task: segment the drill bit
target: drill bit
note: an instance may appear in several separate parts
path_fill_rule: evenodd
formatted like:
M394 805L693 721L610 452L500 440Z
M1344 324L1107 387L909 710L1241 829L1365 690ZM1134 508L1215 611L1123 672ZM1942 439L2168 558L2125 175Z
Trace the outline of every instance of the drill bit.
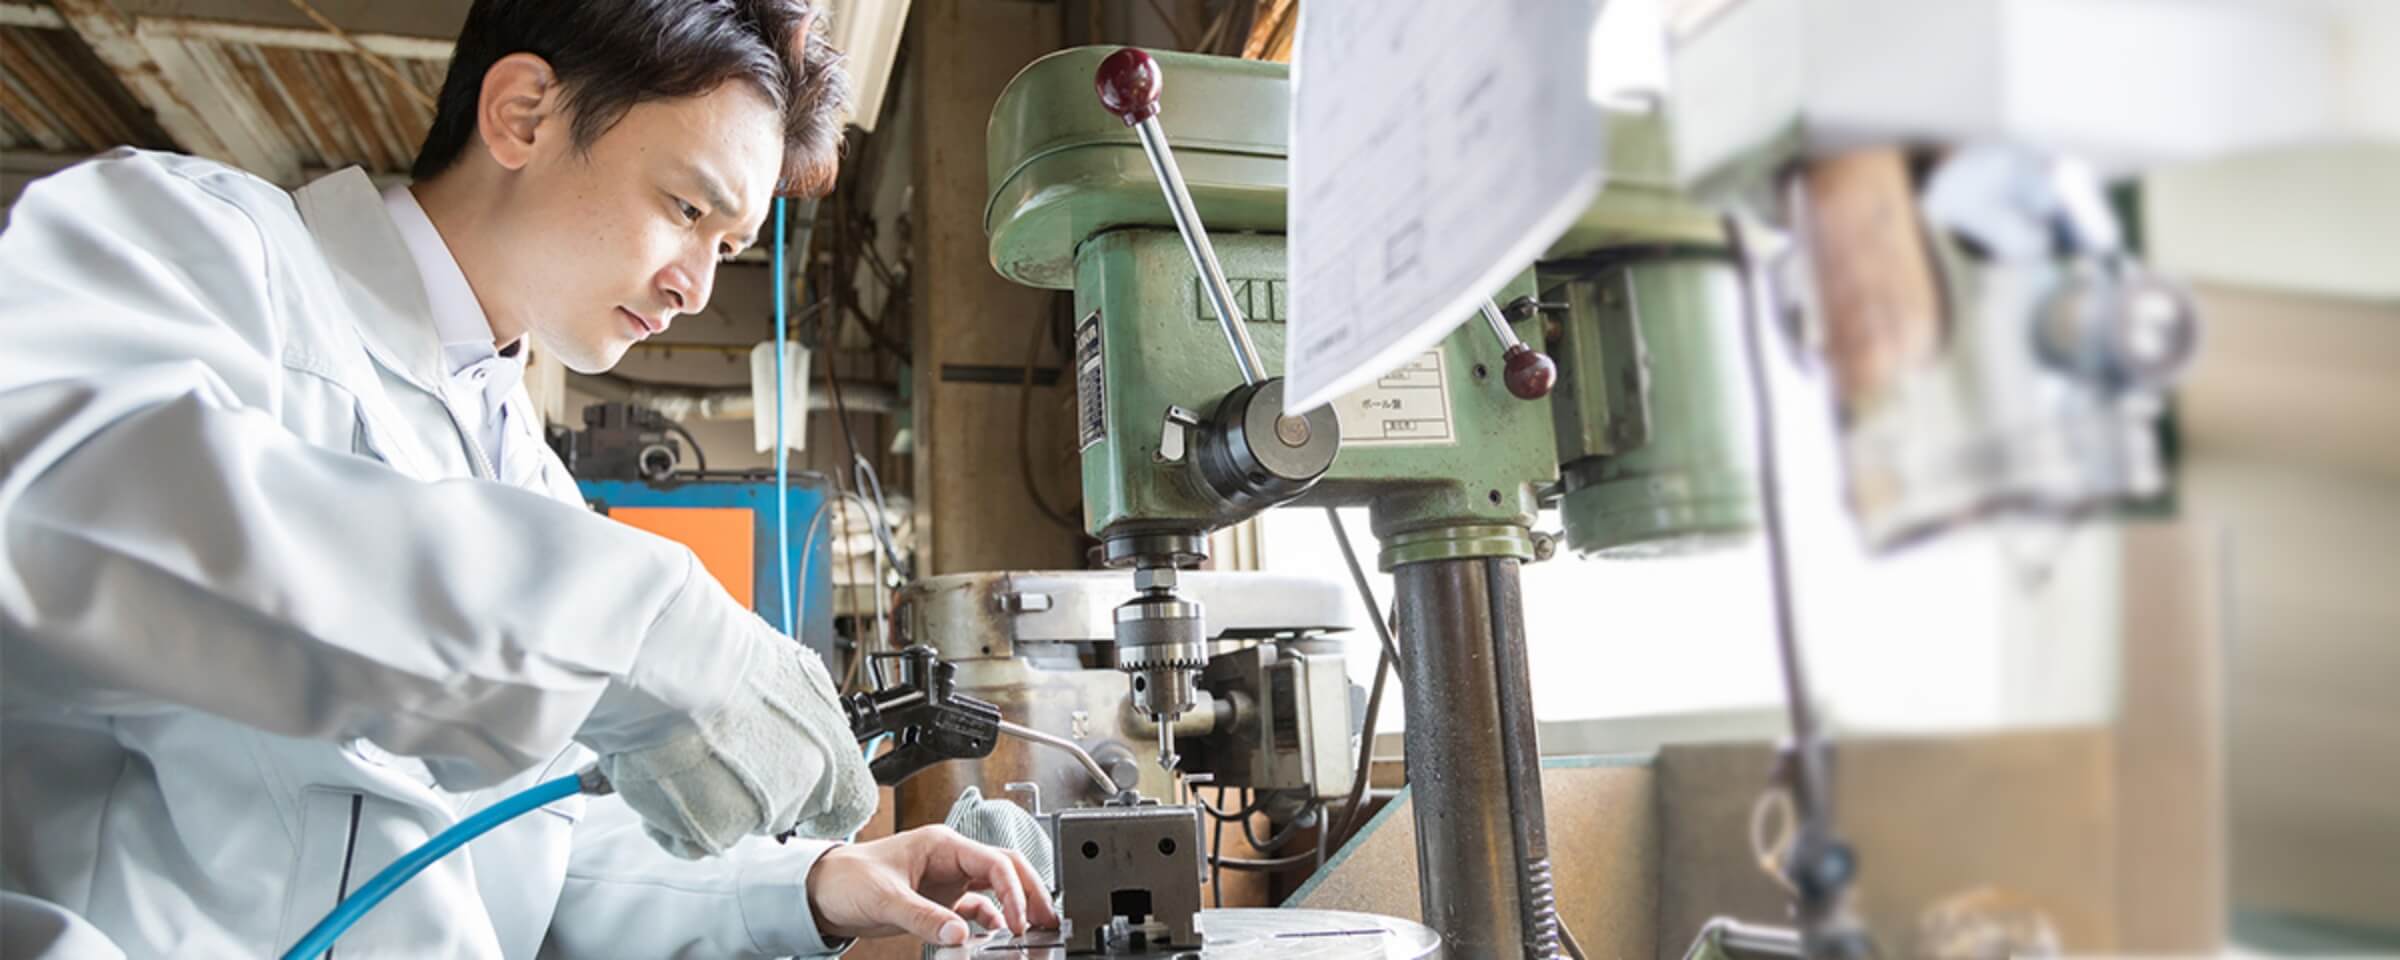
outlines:
M1160 765L1167 770L1174 771L1180 759L1174 751L1174 733L1172 722L1162 716L1156 719L1158 734L1158 757Z

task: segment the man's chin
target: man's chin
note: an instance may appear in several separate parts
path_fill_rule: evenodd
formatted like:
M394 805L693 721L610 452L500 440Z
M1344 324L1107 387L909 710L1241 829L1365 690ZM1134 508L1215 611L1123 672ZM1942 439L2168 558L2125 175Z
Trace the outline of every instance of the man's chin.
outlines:
M537 347L546 348L550 355L571 371L585 375L597 375L607 373L621 362L630 344L622 341L611 341L602 343L582 342L542 342L544 338L537 338Z

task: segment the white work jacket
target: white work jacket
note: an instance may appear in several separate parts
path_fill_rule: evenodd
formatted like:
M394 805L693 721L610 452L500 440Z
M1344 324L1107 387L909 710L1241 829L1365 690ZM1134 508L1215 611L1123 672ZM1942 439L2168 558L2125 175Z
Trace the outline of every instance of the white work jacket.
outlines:
M0 236L0 550L0 912L20 919L4 944L63 923L58 949L81 952L94 928L130 957L275 956L377 870L467 814L540 780L574 772L600 750L646 745L682 732L732 695L741 658L772 630L724 593L684 547L591 514L542 440L524 390L513 392L510 443L546 459L515 486L499 482L440 389L445 369L416 268L367 176L347 169L292 193L215 162L121 149L29 185ZM430 867L339 940L335 957L749 956L823 952L805 894L806 875L827 844L752 839L715 861L681 862L654 846L619 800L572 798L519 818Z

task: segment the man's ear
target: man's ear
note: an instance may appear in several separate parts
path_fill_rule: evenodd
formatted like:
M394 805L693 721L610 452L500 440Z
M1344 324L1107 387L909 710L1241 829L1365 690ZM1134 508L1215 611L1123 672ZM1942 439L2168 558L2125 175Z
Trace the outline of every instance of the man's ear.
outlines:
M506 170L521 170L535 155L536 135L543 121L560 106L559 88L555 74L548 62L531 53L518 52L500 58L484 74L476 115L478 135L495 161Z

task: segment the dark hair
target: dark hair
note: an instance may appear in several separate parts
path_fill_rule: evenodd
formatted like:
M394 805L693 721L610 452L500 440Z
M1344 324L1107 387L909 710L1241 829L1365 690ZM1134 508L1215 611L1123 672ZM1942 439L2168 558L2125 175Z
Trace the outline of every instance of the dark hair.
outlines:
M495 62L512 53L529 52L547 61L560 81L576 147L587 148L639 102L705 95L727 81L746 81L766 97L784 117L786 153L777 193L820 197L834 186L842 145L841 122L852 94L841 56L825 38L823 19L809 0L475 0L461 30L427 136L410 171L415 180L429 179L449 168L473 139L483 78Z

